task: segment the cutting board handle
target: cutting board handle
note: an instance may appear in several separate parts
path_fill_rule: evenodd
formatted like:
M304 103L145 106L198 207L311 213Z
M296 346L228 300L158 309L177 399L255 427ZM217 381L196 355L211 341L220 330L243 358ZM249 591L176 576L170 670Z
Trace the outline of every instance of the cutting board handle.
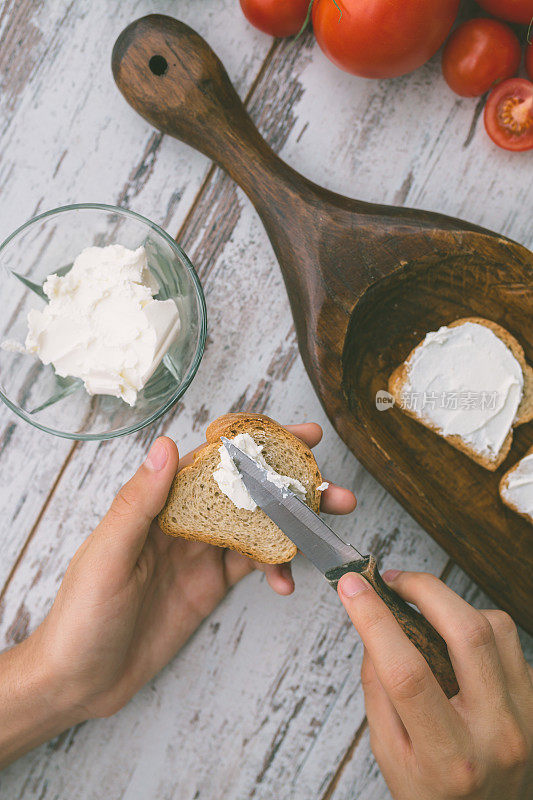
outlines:
M342 566L327 573L326 578L335 590L342 575L351 572L356 572L362 575L372 586L391 611L407 636L422 654L431 668L447 697L452 697L458 693L459 688L444 639L439 634L421 614L409 605L385 583L379 572L375 558L371 555L364 558Z
M203 38L185 24L168 16L153 14L132 23L121 33L114 46L112 57L112 67L115 80L122 93L135 110L158 129L189 144L223 167L248 195L267 224L270 216L280 204L313 192L313 185L279 158L262 137L248 115L221 62Z

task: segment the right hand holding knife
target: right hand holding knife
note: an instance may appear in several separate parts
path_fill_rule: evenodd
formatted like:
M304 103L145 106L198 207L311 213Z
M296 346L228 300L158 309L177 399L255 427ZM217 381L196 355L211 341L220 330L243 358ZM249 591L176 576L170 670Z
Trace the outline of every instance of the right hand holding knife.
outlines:
M455 797L476 800L529 800L533 797L533 699L532 670L524 660L515 624L504 611L477 611L433 575L391 570L382 577L408 603L414 603L446 641L460 689L459 694L448 700L423 657L403 632L391 612L361 575L349 572L339 580L338 595L365 645L361 676L373 752L395 800L450 800Z

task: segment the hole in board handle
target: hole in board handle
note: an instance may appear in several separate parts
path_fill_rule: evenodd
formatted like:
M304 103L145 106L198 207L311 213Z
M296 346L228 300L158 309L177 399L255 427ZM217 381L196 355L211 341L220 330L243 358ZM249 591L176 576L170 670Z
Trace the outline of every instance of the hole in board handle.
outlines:
M167 60L163 56L159 55L155 55L150 58L149 63L149 67L152 73L158 76L164 75L167 72L168 66Z

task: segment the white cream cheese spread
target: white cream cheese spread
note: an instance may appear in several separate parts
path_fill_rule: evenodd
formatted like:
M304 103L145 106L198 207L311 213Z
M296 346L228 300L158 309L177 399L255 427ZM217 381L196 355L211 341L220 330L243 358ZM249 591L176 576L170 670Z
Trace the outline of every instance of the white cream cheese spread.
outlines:
M504 480L501 487L501 496L505 501L513 506L516 511L529 517L533 523L533 453L530 453L521 459Z
M434 425L443 436L457 435L479 455L493 458L498 454L513 423L522 397L524 379L521 365L507 346L490 328L478 323L466 322L454 327L443 326L438 331L429 333L406 362L406 379L402 392L404 408L409 403L418 416Z
M220 463L218 467L213 473L213 477L220 489L233 503L236 507L252 511L256 510L257 505L247 490L235 465L224 445L219 448L220 458ZM301 482L294 478L277 473L266 461L262 454L263 446L257 444L248 433L241 433L230 440L234 445L251 458L266 471L266 478L281 488L287 488L302 500L306 498L306 489Z
M28 313L28 332L25 344L28 352L36 354L44 364L52 364L58 376L81 378L89 395L106 394L119 397L133 406L138 394L152 375L180 330L180 320L177 307L172 299L162 301L154 299L159 287L149 272L144 246L134 251L117 244L104 247L88 247L79 254L66 276L50 275L42 287L50 302L41 310L33 309Z

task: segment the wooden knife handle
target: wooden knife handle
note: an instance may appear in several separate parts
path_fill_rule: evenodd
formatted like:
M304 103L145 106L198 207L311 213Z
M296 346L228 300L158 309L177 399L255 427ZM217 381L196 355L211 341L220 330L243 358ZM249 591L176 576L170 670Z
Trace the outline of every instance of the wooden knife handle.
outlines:
M312 184L281 160L264 140L248 115L221 62L205 40L186 24L165 15L152 14L131 23L119 36L113 48L112 61L113 74L118 87L130 105L156 128L191 145L222 166L244 189L260 212L263 200L268 204L274 202L284 187L287 194L296 186L302 192Z
M356 572L362 575L371 585L392 612L404 632L425 658L447 697L452 697L458 693L459 688L444 639L440 635L423 616L409 605L394 591L383 580L378 570L375 558L371 555L331 570L326 574L326 578L336 591L338 582L343 575L349 572Z

